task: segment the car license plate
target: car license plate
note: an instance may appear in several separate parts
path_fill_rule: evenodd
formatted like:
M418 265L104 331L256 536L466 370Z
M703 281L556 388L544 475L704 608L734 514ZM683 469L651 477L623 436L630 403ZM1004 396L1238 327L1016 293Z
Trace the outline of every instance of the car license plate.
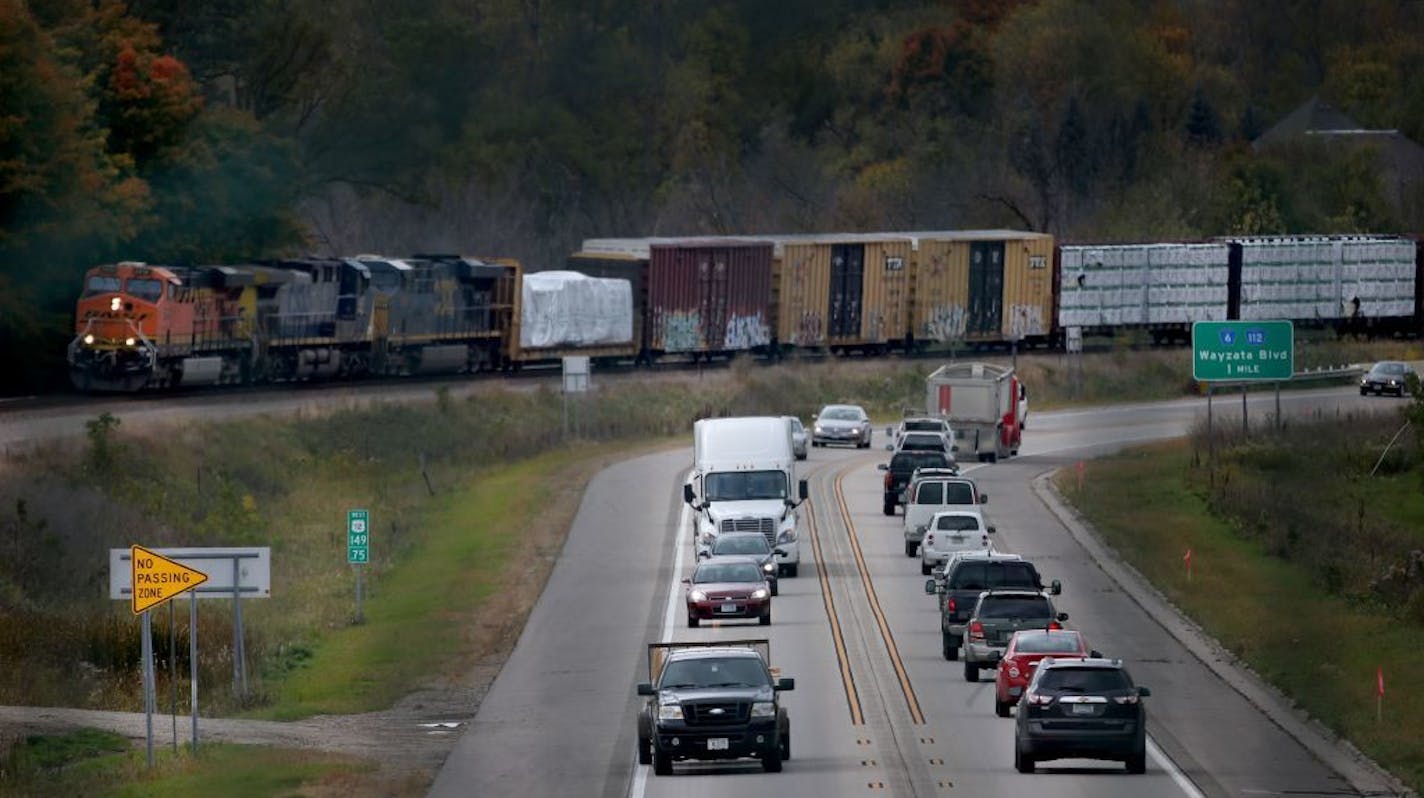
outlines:
M953 535L948 539L952 542L956 544L961 544L965 541L965 537L962 535Z
M1092 704L1079 703L1073 705L1072 708L1071 714L1078 715L1094 715L1094 708Z
M731 613L737 611L737 605L734 603L723 603L720 607L720 611L726 613Z
M707 747L709 751L716 750L729 750L729 738L709 738L707 742Z

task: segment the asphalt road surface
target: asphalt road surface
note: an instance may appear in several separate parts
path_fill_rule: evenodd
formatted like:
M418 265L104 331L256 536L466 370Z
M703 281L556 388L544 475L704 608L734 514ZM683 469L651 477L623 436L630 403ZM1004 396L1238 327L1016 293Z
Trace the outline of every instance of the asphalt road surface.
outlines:
M924 593L918 560L904 556L900 518L881 515L881 450L815 449L799 468L810 483L800 576L782 581L769 628L738 620L687 629L680 580L692 563L690 521L679 495L691 450L642 457L608 469L591 483L558 562L519 642L431 789L431 795L777 796L1335 796L1361 793L1232 688L1115 583L1029 486L1035 475L1135 442L1180 436L1206 416L1206 400L1181 401L1031 415L1020 457L969 469L987 495L1000 549L1022 554L1064 587L1056 604L1101 652L1127 660L1136 682L1150 686L1148 773L1129 776L1118 763L1072 760L1043 763L1035 775L1017 774L1012 766L1013 722L994 715L992 672L969 684L959 664L941 659L935 602ZM783 699L792 719L792 757L781 774L763 774L757 762L675 764L673 776L658 777L635 759L636 682L646 680L645 645L658 640L707 640L769 637L773 663L798 683ZM1282 394L1282 414L1288 417L1361 408L1385 411L1401 406L1398 399L1363 399L1349 388ZM1240 397L1216 397L1212 423L1241 425ZM1252 395L1248 415L1255 423L1276 412L1274 395Z

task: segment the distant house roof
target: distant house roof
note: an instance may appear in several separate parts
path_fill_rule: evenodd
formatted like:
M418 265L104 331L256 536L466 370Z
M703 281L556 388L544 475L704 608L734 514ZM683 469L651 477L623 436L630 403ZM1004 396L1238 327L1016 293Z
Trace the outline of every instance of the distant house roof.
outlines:
M1315 95L1305 102L1252 142L1252 147L1256 149L1286 142L1310 139L1369 146L1378 150L1387 173L1388 188L1396 203L1402 202L1412 191L1411 187L1424 178L1424 148L1395 129L1367 129L1326 101Z
M1255 147L1312 134L1357 134L1367 132L1359 123L1336 108L1327 101L1315 96L1305 102L1252 142Z

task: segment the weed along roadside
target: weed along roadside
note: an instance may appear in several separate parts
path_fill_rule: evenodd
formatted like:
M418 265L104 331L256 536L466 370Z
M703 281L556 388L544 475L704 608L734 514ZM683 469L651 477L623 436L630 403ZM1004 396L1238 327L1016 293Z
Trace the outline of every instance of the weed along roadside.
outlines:
M1418 439L1393 446L1380 475L1367 477L1381 451L1400 426L1400 419L1388 415L1296 424L1274 439L1218 439L1213 462L1202 429L1189 439L1143 447L1087 463L1083 480L1070 468L1053 477L1058 491L1120 556L1223 647L1312 718L1386 768L1416 792L1424 785L1424 693L1413 688L1424 681L1424 574L1417 564L1424 545L1424 497L1418 489L1424 470ZM1376 694L1380 673L1395 687L1382 697Z
M565 439L558 392L488 387L458 398L441 389L427 401L211 424L128 426L111 414L91 422L84 443L43 445L9 461L0 493L0 543L12 548L0 563L0 659L18 666L0 670L0 704L131 711L141 710L139 631L130 614L107 599L104 552L138 542L151 547L271 547L271 597L243 607L249 680L245 699L233 687L232 613L203 601L198 623L200 702L204 741L266 741L222 728L224 721L284 722L270 743L350 753L382 764L349 777L423 790L445 750L422 731L408 749L380 750L365 727L468 718L514 642L548 575L588 478L605 466L652 446L681 445L694 419L708 416L809 413L829 397L866 406L878 419L898 418L903 407L923 403L923 380L933 361L838 361L763 367L738 363L728 369L595 383L580 409L579 437ZM1179 396L1191 387L1161 375L1182 372L1185 351L1084 356L1076 365L1078 381L1064 380L1064 357L1020 355L1017 360L1038 408ZM155 652L178 654L156 668L159 711L188 702L186 624L169 640L167 623L155 625ZM363 624L354 624L354 577L347 562L351 508L369 511L369 560L364 569ZM60 570L74 577L63 586L45 577Z

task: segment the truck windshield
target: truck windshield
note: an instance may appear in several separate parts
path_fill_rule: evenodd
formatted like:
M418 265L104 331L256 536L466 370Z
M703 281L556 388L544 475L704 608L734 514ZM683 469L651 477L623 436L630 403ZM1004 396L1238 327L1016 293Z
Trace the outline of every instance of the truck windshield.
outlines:
M756 687L769 685L769 679L759 660L748 657L719 659L703 658L680 660L668 663L664 670L661 685L664 689L703 687L741 686Z
M781 471L720 472L708 474L704 481L705 501L730 501L764 499L785 499L787 495L786 478Z

